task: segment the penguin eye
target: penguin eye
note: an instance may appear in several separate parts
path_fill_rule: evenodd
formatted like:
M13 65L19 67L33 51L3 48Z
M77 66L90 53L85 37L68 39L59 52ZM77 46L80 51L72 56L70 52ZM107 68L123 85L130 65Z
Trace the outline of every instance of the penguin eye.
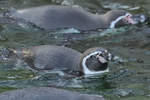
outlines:
M100 56L104 57L104 54L102 53L101 52Z
M96 56L100 55L100 53L97 53Z
M90 58L94 58L94 55L93 55L91 56L90 57Z
M131 15L127 15L127 19L129 17L131 17Z

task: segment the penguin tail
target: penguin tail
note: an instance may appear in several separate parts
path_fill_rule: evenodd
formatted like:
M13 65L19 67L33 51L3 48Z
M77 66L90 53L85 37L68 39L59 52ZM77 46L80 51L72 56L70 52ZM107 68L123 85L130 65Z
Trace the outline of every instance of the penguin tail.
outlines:
M5 17L4 17L0 15L0 24L9 24L14 22L13 19Z
M11 55L15 53L11 50L13 49L6 48L2 48L0 51L0 61L5 61L10 58Z

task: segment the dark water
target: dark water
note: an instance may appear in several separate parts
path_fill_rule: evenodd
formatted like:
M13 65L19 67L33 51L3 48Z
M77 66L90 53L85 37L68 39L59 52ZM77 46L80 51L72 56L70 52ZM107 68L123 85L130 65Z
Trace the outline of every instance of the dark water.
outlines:
M112 29L86 32L86 34L73 29L65 30L60 30L49 32L44 31L29 25L23 24L21 26L4 24L0 26L0 48L8 47L11 48L16 48L25 47L43 44L62 45L75 49L82 52L88 48L97 46L101 46L106 48L114 54L120 57L120 62L111 62L109 66L111 71L107 74L100 76L96 76L88 78L84 77L64 77L61 72L59 74L48 72L39 72L33 71L28 69L26 65L14 64L13 61L5 63L0 63L0 92L7 91L12 89L29 87L38 86L58 86L69 89L77 91L103 95L109 100L150 100L150 26L146 24L139 25L135 26L127 26L116 29ZM82 7L94 13L96 12L100 13L105 12L111 9L124 9L129 11L133 13L142 13L150 15L150 11L149 0L0 0L0 12L3 12L13 8L14 9L24 8L42 5L49 5L53 4L62 5L77 5Z

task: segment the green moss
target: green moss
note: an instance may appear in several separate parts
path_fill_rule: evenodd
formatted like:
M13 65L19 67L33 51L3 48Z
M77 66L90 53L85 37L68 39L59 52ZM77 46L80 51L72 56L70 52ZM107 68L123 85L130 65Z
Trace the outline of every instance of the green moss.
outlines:
M7 87L0 87L0 93L7 91L13 90L17 88Z
M0 70L0 81L5 80L23 80L31 78L35 76L33 72L26 70Z

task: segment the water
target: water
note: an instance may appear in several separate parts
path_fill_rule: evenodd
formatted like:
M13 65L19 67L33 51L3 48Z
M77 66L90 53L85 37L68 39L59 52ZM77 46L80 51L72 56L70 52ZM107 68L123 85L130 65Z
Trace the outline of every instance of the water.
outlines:
M120 62L112 62L109 64L110 72L106 74L101 76L85 77L81 77L63 76L63 73L41 72L34 71L29 69L27 65L23 65L17 64L13 61L5 63L0 63L0 92L7 91L12 89L30 87L37 86L52 86L70 89L71 90L89 93L97 94L101 94L105 96L109 100L149 100L150 98L150 42L150 26L146 24L143 24L135 26L127 26L116 29L99 30L95 31L90 31L86 33L78 32L80 31L72 29L66 30L58 30L49 32L45 31L39 29L25 24L20 25L22 26L12 25L0 25L0 48L5 48L3 47L12 48L28 47L30 46L46 44L59 45L63 45L77 50L83 52L88 48L97 46L101 46L106 48L114 54L120 57ZM0 12L3 12L13 8L17 9L20 8L24 8L42 5L54 4L61 5L71 5L80 6L94 13L96 12L98 13L105 12L111 9L124 9L129 11L133 13L142 13L150 15L150 11L149 0L105 0L0 0Z

